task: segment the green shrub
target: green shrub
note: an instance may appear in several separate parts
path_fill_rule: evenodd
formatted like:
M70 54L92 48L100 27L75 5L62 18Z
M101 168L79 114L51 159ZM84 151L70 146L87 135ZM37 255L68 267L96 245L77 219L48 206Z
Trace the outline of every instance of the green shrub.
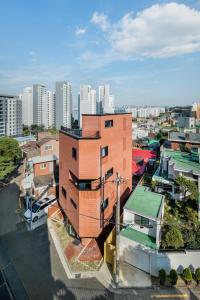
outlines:
M200 280L200 268L197 268L195 271L195 277L198 283Z
M160 284L163 285L165 284L166 278L166 273L164 269L160 269L159 272L159 276Z
M192 274L190 269L189 268L185 268L183 271L183 278L186 282L187 283L191 282L192 280Z
M172 285L176 285L178 279L178 275L176 271L177 270L172 269L171 268L170 273L169 275L170 279Z

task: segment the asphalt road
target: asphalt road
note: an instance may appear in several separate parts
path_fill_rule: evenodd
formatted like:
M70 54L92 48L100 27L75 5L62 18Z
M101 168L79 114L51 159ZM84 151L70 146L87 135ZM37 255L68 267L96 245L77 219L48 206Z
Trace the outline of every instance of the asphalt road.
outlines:
M126 290L126 295L123 295L119 292L113 294L103 287L95 278L91 279L68 279L65 273L50 237L49 237L46 225L43 225L32 232L28 231L20 215L16 210L18 208L19 186L21 177L19 174L14 181L8 186L4 190L0 191L0 267L7 271L7 275L13 288L16 300L30 299L37 300L59 300L64 299L71 300L98 300L109 299L114 300L123 299L136 299L140 300L153 299L159 299L159 294L166 295L165 299L178 299L172 295L180 295L179 299L200 299L200 292L180 291L175 289L155 291L151 289L135 290Z

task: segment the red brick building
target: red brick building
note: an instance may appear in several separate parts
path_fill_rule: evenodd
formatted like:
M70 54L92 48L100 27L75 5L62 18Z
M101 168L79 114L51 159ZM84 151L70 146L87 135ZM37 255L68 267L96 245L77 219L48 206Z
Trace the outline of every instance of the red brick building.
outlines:
M65 128L61 128L59 139L60 143L59 158L60 158L59 171L59 195L60 203L66 215L72 231L80 238L83 244L87 243L89 239L98 237L104 226L112 216L116 200L116 187L113 182L117 171L126 180L120 187L121 200L122 204L127 198L132 189L132 119L131 114L108 114L104 115L83 115L82 120L82 131L78 130L72 130Z

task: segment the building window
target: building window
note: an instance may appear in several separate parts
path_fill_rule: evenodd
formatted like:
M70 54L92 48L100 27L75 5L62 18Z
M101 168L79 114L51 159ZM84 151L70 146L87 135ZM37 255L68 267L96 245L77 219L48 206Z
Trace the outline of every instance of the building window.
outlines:
M104 146L106 147L102 147L101 150L101 156L102 158L108 156L108 146Z
M66 191L64 187L62 187L62 194L66 199Z
M104 211L108 206L108 198L104 200L101 204L101 211Z
M135 223L141 226L141 227L145 227L149 228L149 219L146 218L135 214Z
M72 198L70 198L70 201L74 208L77 209L77 205L76 204Z
M75 148L73 146L72 149L72 156L76 161L77 157L77 152Z
M112 176L113 174L113 168L109 169L105 174L105 180Z
M40 165L40 169L46 169L47 168L47 164L45 163L43 163Z
M51 145L45 145L45 151L52 150L53 150L53 146Z
M105 123L105 128L112 127L113 127L113 120L106 120Z

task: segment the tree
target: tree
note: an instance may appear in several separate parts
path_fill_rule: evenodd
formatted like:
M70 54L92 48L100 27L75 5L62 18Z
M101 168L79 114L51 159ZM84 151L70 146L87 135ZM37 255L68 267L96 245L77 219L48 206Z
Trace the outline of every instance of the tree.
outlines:
M21 151L19 147L18 143L15 139L6 137L2 137L1 139L0 137L0 177L1 181L3 179L10 173L14 170L16 162L21 158Z
M166 233L163 238L162 245L163 245L165 249L166 247L178 249L184 246L183 236L182 235L181 231L177 228L172 226Z
M200 268L197 268L195 271L195 278L198 284L199 284L200 280Z
M159 271L159 275L160 285L164 285L166 280L166 273L164 269L160 269Z
M195 182L190 180L185 177L181 176L179 176L175 179L175 183L183 193L184 199L188 200L187 199L189 198L193 200L197 200L198 198L198 190L197 186ZM186 195L189 194L188 196Z
M183 271L183 275L182 273L183 277L184 281L185 279L186 284L190 283L192 280L192 274L190 269L189 268L185 268Z
M178 279L178 275L176 271L177 270L171 269L169 274L170 280L172 285L176 285Z

